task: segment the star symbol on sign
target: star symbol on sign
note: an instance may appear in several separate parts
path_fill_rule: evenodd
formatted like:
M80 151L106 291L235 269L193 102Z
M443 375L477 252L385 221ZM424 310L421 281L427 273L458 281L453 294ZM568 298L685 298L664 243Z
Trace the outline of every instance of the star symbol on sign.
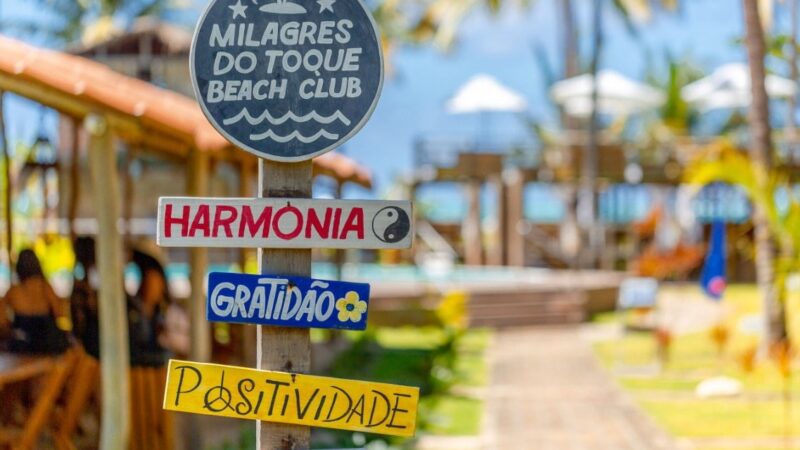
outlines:
M229 9L231 9L233 13L233 19L236 19L238 17L247 18L246 13L248 6L244 5L242 5L242 1L238 0L236 4L234 5L229 6Z
M317 2L320 6L320 13L325 12L323 11L329 10L330 12L334 12L333 8L333 4L337 1L335 0L317 0Z

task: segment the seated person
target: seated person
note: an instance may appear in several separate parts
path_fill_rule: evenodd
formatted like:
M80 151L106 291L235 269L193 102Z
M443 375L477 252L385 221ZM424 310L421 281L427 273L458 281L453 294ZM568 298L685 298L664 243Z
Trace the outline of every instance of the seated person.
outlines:
M135 249L132 254L132 262L140 272L141 282L137 291L133 298L129 299L128 314L131 349L131 364L135 366L160 366L166 364L170 352L163 346L161 337L165 330L165 314L171 302L166 275L162 263L147 249Z
M56 354L64 352L70 345L67 333L58 324L64 325L69 323L63 303L56 295L43 273L40 262L32 250L25 249L19 255L16 267L18 283L9 289L0 308L0 314L10 311L12 318L9 351L23 353Z
M74 336L81 342L88 354L99 359L99 326L97 296L98 279L95 258L95 240L90 237L78 237L73 243L76 260L75 276L70 302Z

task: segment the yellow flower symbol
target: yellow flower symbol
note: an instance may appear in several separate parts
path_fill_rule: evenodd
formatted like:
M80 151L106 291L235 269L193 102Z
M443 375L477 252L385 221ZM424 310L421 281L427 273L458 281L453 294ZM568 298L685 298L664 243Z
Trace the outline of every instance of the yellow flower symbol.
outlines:
M338 311L338 318L340 322L347 322L348 320L356 323L361 321L363 315L367 310L367 304L365 301L361 300L358 293L354 291L349 291L345 297L337 300L336 304L336 308Z

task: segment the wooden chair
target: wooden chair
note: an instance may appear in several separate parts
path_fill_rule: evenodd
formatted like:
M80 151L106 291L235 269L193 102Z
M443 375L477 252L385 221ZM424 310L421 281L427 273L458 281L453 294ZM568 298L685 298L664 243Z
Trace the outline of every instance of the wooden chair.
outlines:
M49 421L70 374L72 373L80 358L81 350L76 347L67 351L64 355L57 358L51 370L46 373L42 390L38 395L35 404L26 420L22 430L0 430L0 449L4 446L9 447L14 450L32 450L36 448L41 433Z
M70 387L67 393L65 406L54 435L54 442L57 450L75 450L76 447L71 439L78 426L81 414L85 411L87 405L92 396L96 392L100 376L99 362L91 356L82 351L81 355L70 381Z
M130 450L171 450L174 445L174 424L172 414L162 409L162 400L166 382L166 368L135 367L130 370L131 419L131 437ZM64 413L55 436L56 450L77 450L73 440L80 417L98 385L100 378L100 370L98 361L88 355L84 354L73 378L73 387L67 397Z
M174 426L172 414L162 408L167 372L166 367L156 368L138 367L131 369L131 435L130 450L172 450L174 446Z

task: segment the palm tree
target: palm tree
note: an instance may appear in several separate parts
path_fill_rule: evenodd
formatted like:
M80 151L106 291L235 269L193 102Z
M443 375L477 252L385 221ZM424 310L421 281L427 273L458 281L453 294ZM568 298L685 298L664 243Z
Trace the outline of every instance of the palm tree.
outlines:
M797 33L800 26L798 22L798 8L800 5L800 0L789 0L790 4L789 10L790 18L790 33L788 41L789 51L790 79L796 83L800 77L798 65L798 52ZM790 97L787 103L788 114L787 121L787 129L789 137L794 142L797 137L797 121L796 116L797 100L796 95Z
M703 185L716 182L728 183L740 187L761 214L762 224L768 231L771 250L777 244L779 249L778 256L771 259L768 270L772 278L769 292L777 306L769 317L768 340L764 340L765 350L788 339L783 306L786 300L786 280L792 275L800 271L800 252L796 252L800 245L800 199L795 195L789 177L754 160L753 156L740 153L733 144L726 140L722 140L710 145L705 154L687 167L686 178L690 184ZM775 195L776 191L785 193L787 205L780 204Z
M758 0L743 0L744 17L746 31L745 40L750 68L752 102L748 116L750 132L750 155L752 162L766 169L759 174L768 173L773 164L769 102L765 86L766 74L765 64L766 48L763 24ZM756 205L754 217L756 257L755 255L757 281L762 295L763 308L767 323L767 333L765 346L785 340L787 334L783 308L779 301L774 282L774 271L775 249L772 235L769 228L767 213L762 206ZM765 176L759 176L756 181L765 186L768 181Z

